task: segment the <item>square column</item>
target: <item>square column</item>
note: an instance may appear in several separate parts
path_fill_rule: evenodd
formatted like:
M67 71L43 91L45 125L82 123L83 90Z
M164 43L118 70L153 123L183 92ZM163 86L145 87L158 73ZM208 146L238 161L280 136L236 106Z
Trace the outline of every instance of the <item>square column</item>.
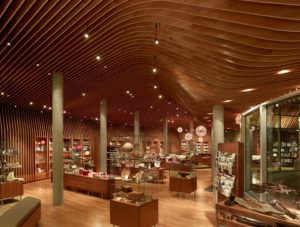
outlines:
M101 99L100 102L100 171L103 172L107 172L107 100L105 99Z

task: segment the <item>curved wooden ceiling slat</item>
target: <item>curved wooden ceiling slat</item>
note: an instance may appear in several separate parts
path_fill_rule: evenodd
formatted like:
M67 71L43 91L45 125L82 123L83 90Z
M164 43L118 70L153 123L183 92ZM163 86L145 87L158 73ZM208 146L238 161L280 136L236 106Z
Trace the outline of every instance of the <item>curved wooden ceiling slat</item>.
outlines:
M108 98L111 121L122 124L131 117L129 111L141 110L144 125L159 125L162 117L166 116L177 121L187 121L193 118L189 113L185 114L184 108L200 119L202 123L210 124L203 119L215 104L220 104L227 99L235 100L225 105L227 110L225 117L230 124L234 124L232 116L266 99L296 88L300 83L299 74L300 64L299 60L300 38L300 4L293 0L281 1L274 1L194 0L130 0L103 1L87 0L83 1L57 0L47 1L2 1L0 29L0 90L10 93L10 97L1 96L0 101L26 106L31 99L36 103L32 108L41 109L44 104L51 105L51 76L47 72L58 70L65 74L65 106L72 116L92 118L99 114L99 98ZM158 72L156 76L151 73L154 55L156 55ZM155 33L155 23L159 23L158 32L159 46L154 45ZM275 73L282 69L292 69L291 73L282 76ZM127 88L136 93L134 100L124 93ZM239 91L248 88L257 89L248 94ZM176 117L175 106L180 106L180 117ZM89 32L89 39L82 38L85 32ZM156 96L161 93L165 96L161 101ZM88 92L88 97L81 97L81 92ZM98 53L101 57L101 62L94 59ZM152 110L148 110L151 103L156 107ZM153 89L154 84L160 85L158 90ZM6 45L7 40L11 42L11 46Z

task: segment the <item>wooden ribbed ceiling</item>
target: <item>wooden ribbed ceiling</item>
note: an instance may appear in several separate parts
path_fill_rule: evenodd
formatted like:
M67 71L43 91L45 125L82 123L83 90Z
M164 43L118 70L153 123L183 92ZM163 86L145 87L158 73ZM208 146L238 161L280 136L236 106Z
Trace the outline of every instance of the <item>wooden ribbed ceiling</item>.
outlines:
M99 99L108 98L109 120L117 124L132 124L131 112L141 110L142 126L160 126L162 117L167 116L170 121L175 121L174 127L196 117L203 123L209 124L208 113L212 112L212 106L216 104L225 104L227 125L233 124L235 114L246 110L252 106L300 86L300 0L246 0L242 1L234 0L104 0L53 0L43 1L1 0L0 5L0 90L6 94L1 96L0 101L39 110L43 109L43 105L51 106L51 76L48 72L59 71L64 73L65 91L64 95L65 109L70 116L79 117L94 118L99 115ZM152 68L154 63L153 56L157 56L156 64L158 72L153 75ZM155 24L160 45L155 45ZM284 68L292 71L285 74L276 74ZM134 99L126 94L126 89L133 93ZM250 88L255 90L243 93L239 91ZM84 38L85 33L89 33L89 39ZM163 99L158 99L158 94L163 94ZM101 61L96 60L97 55L101 56ZM158 84L158 89L153 89L154 84ZM28 105L30 101L34 102L33 106ZM233 102L224 103L225 99ZM82 97L83 91L87 96Z

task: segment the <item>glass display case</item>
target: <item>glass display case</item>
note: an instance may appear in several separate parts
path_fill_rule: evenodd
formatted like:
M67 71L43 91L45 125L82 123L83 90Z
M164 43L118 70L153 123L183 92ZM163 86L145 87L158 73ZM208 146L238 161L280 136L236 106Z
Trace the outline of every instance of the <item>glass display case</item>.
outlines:
M115 193L113 193L113 198L110 203L110 215L111 224L121 226L127 224L126 226L142 226L142 223L147 222L149 226L154 225L158 222L158 204L157 187L151 183L157 180L160 169L158 165L160 156L157 152L157 148L153 142L152 144L154 138L146 136L113 136L110 141L111 153L109 162L110 172L115 182ZM129 215L131 218L127 219Z
M47 142L47 138L41 137L37 137L35 140L35 180L37 180L46 179L48 176L48 155Z
M196 192L197 188L197 178L193 174L193 165L192 157L196 152L196 142L194 141L176 140L178 141L170 141L171 147L172 147L171 152L166 158L169 165L169 174L170 178L169 183L169 187L170 191L173 191L179 193L188 193Z

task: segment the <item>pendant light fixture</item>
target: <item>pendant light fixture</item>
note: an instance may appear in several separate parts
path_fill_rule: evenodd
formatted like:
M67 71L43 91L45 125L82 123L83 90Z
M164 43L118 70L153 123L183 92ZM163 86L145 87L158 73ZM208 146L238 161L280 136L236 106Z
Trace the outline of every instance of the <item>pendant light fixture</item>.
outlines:
M154 56L153 69L152 68L153 73L156 73L157 72L156 63L156 56Z
M156 23L155 26L155 42L154 40L155 45L158 45L159 43L159 39L158 41L157 35L158 23Z

